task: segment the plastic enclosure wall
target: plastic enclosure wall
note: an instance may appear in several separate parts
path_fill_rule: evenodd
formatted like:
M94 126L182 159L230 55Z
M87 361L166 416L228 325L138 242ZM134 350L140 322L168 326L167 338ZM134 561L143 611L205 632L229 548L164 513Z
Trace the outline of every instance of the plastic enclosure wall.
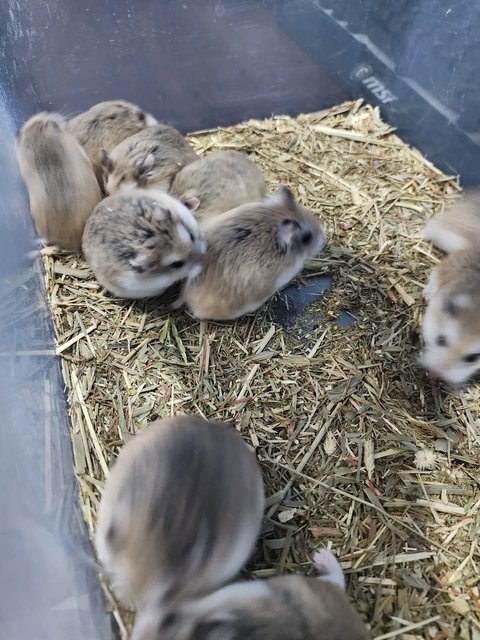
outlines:
M381 105L383 116L399 129L400 133L446 171L461 174L465 183L476 183L480 158L478 86L472 92L467 84L478 58L479 9L462 0L448 8L436 0L394 2L331 0L177 0L4 0L0 5L0 269L1 318L0 329L0 487L0 637L10 640L76 640L113 638L112 623L105 610L91 550L77 497L67 415L59 360L55 357L51 319L43 288L41 260L32 258L35 237L28 210L28 200L17 171L14 152L15 129L30 115L43 109L73 114L103 99L123 98L135 101L163 120L185 131L234 123L248 118L313 111L359 96Z

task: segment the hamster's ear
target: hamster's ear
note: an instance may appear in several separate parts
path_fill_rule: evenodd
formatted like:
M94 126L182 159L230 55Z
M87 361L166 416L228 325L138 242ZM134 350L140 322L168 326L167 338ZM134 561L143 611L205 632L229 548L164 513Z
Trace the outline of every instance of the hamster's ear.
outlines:
M459 293L450 295L445 299L444 304L444 311L448 314L454 317L458 315L462 309L470 308L471 304L471 298L466 294L461 294Z
M162 220L166 222L172 222L172 215L171 211L167 208L159 201L154 201L152 204L155 217L159 220Z
M140 250L136 252L133 256L129 258L129 262L136 272L142 273L146 268L149 264L150 260L150 256L148 252Z
M270 198L270 201L279 205L282 205L288 208L296 208L296 203L295 198L290 188L285 185L279 185L277 189L274 193Z
M155 160L155 156L151 153L146 156L140 158L136 160L135 165L135 177L138 178L145 177L154 168Z
M294 237L298 233L299 225L295 220L283 219L277 226L277 240L279 248L281 252L286 252L290 246Z
M57 128L61 129L65 129L66 125L66 121L65 119L61 114L57 113L50 113L48 117L48 122L53 125Z
M200 199L194 196L189 196L183 199L182 198L182 203L191 211L196 211L200 205Z
M109 173L113 172L114 165L113 161L111 157L105 150L106 149L101 149L100 154L100 160L101 164L105 170Z

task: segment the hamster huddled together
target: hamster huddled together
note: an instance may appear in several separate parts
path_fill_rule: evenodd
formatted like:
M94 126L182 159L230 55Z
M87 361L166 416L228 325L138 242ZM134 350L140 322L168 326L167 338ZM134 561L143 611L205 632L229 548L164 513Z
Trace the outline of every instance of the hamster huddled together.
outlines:
M233 427L223 423L210 422L197 417L178 416L157 421L123 447L105 485L97 522L96 545L99 557L121 603L137 612L131 640L367 640L366 627L346 596L343 572L336 558L324 548L313 556L314 577L290 575L263 580L240 581L235 577L252 554L260 529L264 507L264 490L261 470L254 455Z
M231 320L257 309L299 273L307 259L317 256L325 243L324 229L317 218L297 202L290 188L280 185L274 194L267 197L263 174L247 155L236 151L213 152L200 158L181 133L128 101L104 101L68 121L56 113L39 113L26 122L17 133L17 154L20 170L28 189L32 217L44 242L66 249L82 251L100 285L117 297L135 299L159 295L174 284L181 283L181 293L173 308L184 306L198 319ZM449 254L433 272L423 295L429 303L423 322L424 351L419 360L432 376L460 385L480 371L480 329L477 321L479 306L480 194L472 191L448 208L440 219L427 222L424 237Z
M39 113L26 122L17 134L17 154L20 170L28 189L32 216L44 241L64 249L81 250L100 284L115 296L136 299L159 295L175 283L182 282L182 291L175 307L186 305L194 316L200 319L230 320L257 309L301 271L306 259L317 256L325 242L324 230L317 218L298 203L290 189L282 184L272 196L266 197L264 178L259 168L244 154L234 151L214 152L200 158L179 131L163 124L134 104L123 101L108 101L96 105L67 122L60 114Z
M175 307L186 305L196 318L227 320L254 311L302 270L306 259L318 255L325 242L324 228L313 214L297 202L291 190L282 184L268 197L262 172L245 154L234 151L213 152L200 158L181 134L128 101L102 102L69 121L55 113L39 113L28 120L17 133L18 166L28 189L32 217L43 242L83 253L100 285L117 297L136 299L158 295L176 283L183 283ZM345 594L345 581L339 563L328 550L317 551L312 561L317 577L287 576L255 581L239 581L237 575L252 554L265 510L262 472L253 453L233 427L192 416L164 419L152 424L123 447L105 485L99 509L95 540L98 556L121 604L137 611L131 640L247 640L323 640L365 640L368 636L364 624Z
M199 157L181 133L126 100L100 103L69 121L56 113L39 113L26 122L17 133L17 159L28 192L32 217L44 242L67 250L82 251L100 285L117 297L135 299L156 296L179 282L182 288L174 307L186 306L199 319L229 320L254 311L301 272L306 260L319 254L326 240L320 221L297 201L289 187L281 185L268 197L262 172L245 154L226 150ZM365 626L347 598L342 568L330 552L323 550L314 555L312 567L317 577L286 576L254 581L239 581L236 576L252 553L264 513L264 490L261 470L253 453L232 427L191 416L162 419L125 444L107 480L100 505L96 537L97 553L122 605L137 610L132 640L283 640L361 640L368 637ZM480 371L480 193L472 190L426 226L423 236L448 254L433 271L423 295L429 303L422 323L425 348L420 361L435 376L457 385Z

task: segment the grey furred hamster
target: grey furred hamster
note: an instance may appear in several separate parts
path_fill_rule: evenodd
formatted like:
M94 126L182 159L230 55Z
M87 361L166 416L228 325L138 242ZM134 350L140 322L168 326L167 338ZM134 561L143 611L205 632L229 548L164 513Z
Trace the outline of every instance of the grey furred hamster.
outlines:
M236 430L223 423L216 423L192 416L176 416L155 421L123 447L106 482L101 501L97 523L96 544L98 555L122 605L136 608L137 612L132 638L141 637L152 630L183 602L203 596L222 586L236 575L251 554L260 528L264 506L264 493L262 475L255 457Z
M188 165L179 171L174 178L170 190L170 194L177 198L193 211L197 219L203 219L213 214L222 213L241 205L263 199L265 195L265 182L262 172L249 158L246 154L234 151L222 151L211 153Z
M75 138L66 128L66 122L60 114L41 112L29 119L20 129L17 134L16 152L19 168L28 190L31 213L37 229L44 241L64 249L79 250L86 221L101 198L101 193L90 162L85 152Z
M428 369L432 376L441 378L453 385L461 385L480 371L480 246L449 253L433 270L423 294L428 302L428 306L424 315L422 328L425 345L421 360L422 365Z
M136 188L143 188L147 189L151 187L167 192L176 173L187 164L198 159L198 155L193 150L180 132L173 128L159 123L155 126L131 136L108 153L103 153L102 162L106 173L105 182L106 191L110 195L120 191Z
M199 232L197 223L188 209L172 197L162 192L156 193L137 190L106 198L98 204L86 224L83 239L83 252L99 283L116 296L127 298L142 298L158 295L177 281L200 272L204 257L205 245Z
M344 592L343 572L337 560L329 551L323 550L314 555L313 563L316 570L321 574L317 577L290 575L255 581L233 583L203 598L187 602L162 623L152 624L131 640L367 640L369 635L363 622Z
M428 221L423 232L423 239L430 241L440 249L448 253L465 249L480 245L480 188L469 188L458 198L447 206L442 214L437 218L433 218Z
M207 250L203 270L196 276L189 277L175 306L187 305L193 315L199 319L230 320L258 309L269 297L282 288L300 272L306 259L317 255L325 242L324 231L319 221L306 209L297 203L290 189L281 185L274 195L261 202L247 204L206 220L201 227L207 246Z
M77 139L84 148L92 163L99 184L103 186L102 150L109 152L126 138L150 126L157 124L157 120L150 114L142 110L139 106L124 100L110 100L96 104L84 112L71 119L68 123L68 129Z

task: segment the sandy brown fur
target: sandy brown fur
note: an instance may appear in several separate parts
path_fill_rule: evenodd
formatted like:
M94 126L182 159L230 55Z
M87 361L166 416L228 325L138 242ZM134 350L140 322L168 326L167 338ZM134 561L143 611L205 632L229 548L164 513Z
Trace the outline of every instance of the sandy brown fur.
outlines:
M281 187L274 196L262 202L247 204L207 220L203 223L202 228L207 246L206 260L201 274L194 280L189 280L185 286L182 299L196 317L223 320L232 319L257 308L302 269L304 260L317 254L324 242L323 230L318 220L309 212L295 201L290 191ZM279 239L284 224L298 227L293 232L288 247L282 245ZM303 245L300 238L306 232L310 233L312 238L309 244ZM280 286L278 281L286 275L290 274Z
M49 244L53 244L65 249L79 250L86 221L101 198L101 193L93 172L91 164L78 142L65 128L65 124L60 116L55 114L39 113L22 126L17 137L17 157L20 171L28 189L31 213L39 233Z
M367 640L369 636L364 624L343 590L335 585L316 578L291 575L273 578L267 581L234 584L203 599L181 607L171 625L165 624L155 633L139 635L137 640ZM260 586L264 588L264 593L257 591Z
M129 594L137 609L153 603L162 611L187 598L199 596L219 587L239 570L252 550L261 522L264 501L262 477L254 456L233 428L221 423L212 423L200 418L179 416L154 422L124 446L105 486L97 526L97 548L107 571L124 596ZM239 545L245 548L228 570L228 561Z
M199 219L203 219L213 214L225 212L243 204L261 200L265 195L265 183L261 170L244 154L233 151L225 151L212 153L183 168L175 177L171 185L170 193L183 202L196 198L195 216Z
M455 309L455 318L459 321L466 336L474 336L480 338L480 247L453 253L445 257L435 269L438 280L438 291L447 304L448 297L460 294L468 295L473 304L467 308L460 307ZM448 314L448 303L445 310Z
M197 224L187 209L168 195L162 193L155 196L139 190L106 198L95 209L86 226L83 241L83 250L86 258L100 284L117 296L129 298L139 298L157 295L173 283L186 277L194 269L200 268L205 248L199 234ZM183 263L179 269L177 264L180 259Z
M423 234L424 239L429 240L443 251L450 252L480 245L480 188L469 188L461 196L447 207L440 217L428 221Z
M101 161L101 153L102 149L109 152L126 138L139 132L148 126L147 114L137 105L123 100L114 100L98 103L69 121L68 128L84 148L92 163L99 184L103 186L103 167Z
M171 127L160 124L131 136L113 149L110 154L109 162L105 163L107 172L106 183L107 192L112 194L127 186L145 188L152 187L168 191L175 174L185 165L199 158L179 131ZM151 154L153 158L153 165L151 170L142 174L137 165Z
M307 578L299 576L273 578L267 583L273 595L265 602L260 599L244 607L235 605L230 611L234 621L223 624L226 634L221 631L222 624L208 632L208 624L204 639L215 640L275 640L366 640L368 636L364 625L343 591L337 587L314 578ZM202 637L201 625L199 631L193 634L193 638Z
M426 290L426 296L429 300L423 321L423 333L425 344L425 349L422 355L422 363L434 375L442 378L453 384L461 384L480 371L480 247L450 253L433 271Z

